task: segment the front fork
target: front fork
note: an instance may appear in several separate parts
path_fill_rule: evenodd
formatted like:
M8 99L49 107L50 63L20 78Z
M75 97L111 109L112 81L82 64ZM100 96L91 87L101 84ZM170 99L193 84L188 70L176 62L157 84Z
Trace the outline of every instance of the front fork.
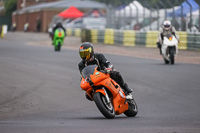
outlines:
M174 49L174 53L175 51L174 56L175 54L175 57L178 52L178 48L175 46L171 46L165 47L167 46L162 46L162 53L163 57L168 59L169 61L169 51L172 49Z
M99 92L103 94L105 96L106 100L107 103L111 103L110 99L104 87L101 88L103 89L99 89L95 91L95 93Z

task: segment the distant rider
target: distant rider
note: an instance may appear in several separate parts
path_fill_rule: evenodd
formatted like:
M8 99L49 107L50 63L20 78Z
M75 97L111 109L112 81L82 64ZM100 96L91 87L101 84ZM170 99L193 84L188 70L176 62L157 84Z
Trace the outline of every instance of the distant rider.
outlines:
M85 67L89 65L94 65L96 64L100 70L105 70L110 71L110 77L116 81L124 90L126 95L130 94L133 90L130 88L128 86L124 81L120 73L114 69L114 66L107 60L103 54L99 53L94 53L94 49L92 44L88 42L83 42L79 49L79 53L82 60L78 65L80 73L81 73L84 68ZM86 93L86 98L90 100L92 100L87 95Z
M160 34L159 32L158 38L159 42L158 40L157 45L160 50L160 54L162 54L161 49L163 42L164 36L166 36L168 34L173 34L176 38L178 41L179 43L180 41L179 42L179 37L176 33L176 30L169 20L165 20L162 25L161 29L160 30Z
M53 41L55 31L57 30L55 29L62 28L64 30L65 36L66 34L66 30L63 26L61 22L57 22L53 27L52 34L52 39Z

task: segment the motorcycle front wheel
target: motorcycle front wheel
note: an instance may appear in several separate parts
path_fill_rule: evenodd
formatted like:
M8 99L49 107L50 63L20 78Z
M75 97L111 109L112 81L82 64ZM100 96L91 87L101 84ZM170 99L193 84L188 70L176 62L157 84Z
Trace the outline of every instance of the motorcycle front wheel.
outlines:
M170 60L171 64L174 64L174 49L170 49L169 53L170 55Z
M100 111L105 117L109 119L113 119L115 117L115 113L114 108L112 104L113 103L108 103L105 96L101 93L95 93L93 97L96 105Z
M169 64L169 61L163 57L164 61L165 64Z
M129 107L128 105L128 110L124 112L125 115L129 117L135 117L136 116L138 112L138 108L136 103L134 99L130 100L128 102Z

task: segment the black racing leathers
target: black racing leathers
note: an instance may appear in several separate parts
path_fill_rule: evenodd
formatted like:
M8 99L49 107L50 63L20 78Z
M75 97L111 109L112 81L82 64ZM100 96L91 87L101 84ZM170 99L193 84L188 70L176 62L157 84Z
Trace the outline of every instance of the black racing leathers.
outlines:
M111 64L105 57L104 55L99 53L95 53L93 56L91 61L86 61L82 60L79 64L78 63L80 74L84 68L85 67L89 65L95 65L95 64L97 65L99 70L104 70L105 68L109 68L109 67ZM114 80L122 87L125 85L124 81L121 75L118 71L114 70L110 73L110 77Z
M64 30L65 36L66 34L66 29L61 25L57 25L53 27L53 32L52 33L54 34L56 29L60 28Z

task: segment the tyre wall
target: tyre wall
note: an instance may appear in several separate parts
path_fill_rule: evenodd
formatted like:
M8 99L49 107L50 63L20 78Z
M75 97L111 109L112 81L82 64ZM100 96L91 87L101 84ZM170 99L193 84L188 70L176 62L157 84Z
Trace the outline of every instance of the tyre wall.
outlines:
M67 36L72 36L81 37L82 42L87 42L85 41L91 42L95 44L100 43L102 43L110 45L132 46L141 45L148 47L157 47L157 44L159 31L151 31L143 32L131 30L125 30L107 29L103 30L91 29L92 30L84 29L70 29L70 28L66 30L67 32ZM177 34L178 34L180 39L179 48L180 49L200 50L200 33L192 33L182 32L178 31Z

